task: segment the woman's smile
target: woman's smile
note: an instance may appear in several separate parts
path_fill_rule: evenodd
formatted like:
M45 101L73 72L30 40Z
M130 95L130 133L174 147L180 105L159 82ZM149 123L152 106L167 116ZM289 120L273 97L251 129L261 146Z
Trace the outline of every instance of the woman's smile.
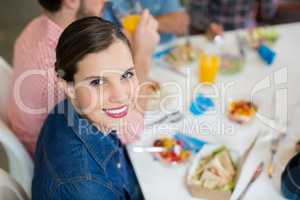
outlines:
M120 118L124 117L128 114L128 110L129 106L128 105L124 105L119 107L114 108L104 109L103 110L106 114L108 116L112 118Z

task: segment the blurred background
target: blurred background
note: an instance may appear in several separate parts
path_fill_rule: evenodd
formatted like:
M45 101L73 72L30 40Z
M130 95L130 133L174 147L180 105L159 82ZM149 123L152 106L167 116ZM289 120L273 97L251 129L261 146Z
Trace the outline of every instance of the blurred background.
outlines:
M30 20L41 13L41 8L39 5L37 0L1 0L0 3L0 55L7 61L11 64L12 60L13 46L15 40L20 33L20 32ZM275 18L267 23L272 24L288 23L293 22L300 21L300 0L279 0L280 3L285 5L278 12Z
M11 64L12 60L14 42L17 37L25 26L31 19L40 14L42 10L39 5L37 0L1 0L0 3L0 55L7 61ZM0 145L0 168L1 168L7 171L8 167L7 157L1 144Z
M0 55L7 61L11 64L13 49L14 42L17 37L23 29L28 22L33 18L41 13L41 8L37 0L1 0L0 3Z

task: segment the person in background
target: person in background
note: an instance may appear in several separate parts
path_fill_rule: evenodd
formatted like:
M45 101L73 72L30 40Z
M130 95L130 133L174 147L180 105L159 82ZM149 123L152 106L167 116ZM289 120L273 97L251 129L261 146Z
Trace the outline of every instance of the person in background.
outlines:
M66 99L55 106L54 111L49 114L44 124L40 134L35 155L35 163L34 176L32 184L32 200L39 200L58 199L67 200L140 200L144 199L133 168L128 156L123 140L116 136L120 133L114 128L121 125L136 108L139 103L137 93L139 81L137 77L137 70L135 70L132 48L125 35L110 22L98 17L87 17L74 22L65 29L59 40L56 51L56 61L55 68L59 76L60 83L66 95ZM157 25L153 22L150 27L155 29Z
M261 15L262 19L271 19L276 14L277 6L277 0L261 0L263 1L250 0L191 0L189 8L189 12L191 20L191 25L192 29L197 31L210 33L214 35L223 34L223 30L234 30L236 29L254 27L256 24L256 16L258 11Z
M298 153L290 160L285 169L282 175L281 180L281 188L283 196L288 199L296 200L300 200L300 153Z
M64 98L63 92L59 89L56 74L54 70L55 56L55 50L58 40L64 28L77 19L89 16L99 16L102 11L104 4L104 0L39 0L39 2L44 9L44 13L40 16L32 20L25 28L15 43L13 63L13 78L12 91L8 111L8 117L11 128L27 149L32 156L34 153L37 140L42 125L48 114L56 103ZM151 57L159 38L156 28L151 24L158 24L146 9L142 15L140 24L135 34L132 39L134 50L133 48L135 66L140 79L144 80L151 64ZM141 115L132 116L134 121L142 119ZM147 40L142 39L146 36Z
M120 15L124 15L124 13L128 12L136 7L149 9L150 12L155 18L158 22L159 26L158 25L158 30L160 33L160 42L163 43L170 41L175 38L176 34L178 36L188 34L189 30L189 25L190 21L189 17L187 13L183 8L178 0L112 0L108 2L107 1L102 17L106 19L122 26Z

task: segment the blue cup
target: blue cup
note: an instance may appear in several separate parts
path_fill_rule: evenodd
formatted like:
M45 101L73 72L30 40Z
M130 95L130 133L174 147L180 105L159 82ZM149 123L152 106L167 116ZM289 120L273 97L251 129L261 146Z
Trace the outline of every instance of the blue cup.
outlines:
M271 49L265 45L263 44L261 44L258 49L257 48L258 53L263 60L269 65L270 65L274 62L276 55L276 53Z
M203 107L199 106L196 102L192 102L190 108L190 112L195 115L203 115L206 111Z
M211 98L206 97L201 94L198 94L194 101L191 103L190 110L192 114L197 115L203 115L208 109L213 107L214 105L214 103Z

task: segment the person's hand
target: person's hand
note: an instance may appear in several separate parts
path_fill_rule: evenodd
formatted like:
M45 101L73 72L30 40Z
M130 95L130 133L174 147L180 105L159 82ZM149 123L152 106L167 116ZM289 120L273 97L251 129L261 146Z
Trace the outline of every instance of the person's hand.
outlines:
M152 55L159 41L158 27L158 23L154 18L149 12L147 9L142 12L140 21L136 30L136 31L133 36L133 42L134 50L144 54L145 55L153 56Z
M180 12L175 12L169 13L155 18L158 20L159 26L159 32L174 33L177 35L183 35L187 33L188 33L188 31L190 23L190 19L187 13L183 11L178 11Z
M159 34L157 30L158 28L158 24L156 20L151 16L148 10L144 10L142 14L141 13L141 18L138 26L135 33L133 34L132 38L132 42L134 54L134 60L138 77L141 82L145 80L147 80L150 69L151 64L152 56L159 41Z
M212 39L217 35L221 35L221 37L224 33L224 30L222 25L215 23L211 23L208 28L207 33L207 35L210 36L208 37Z

